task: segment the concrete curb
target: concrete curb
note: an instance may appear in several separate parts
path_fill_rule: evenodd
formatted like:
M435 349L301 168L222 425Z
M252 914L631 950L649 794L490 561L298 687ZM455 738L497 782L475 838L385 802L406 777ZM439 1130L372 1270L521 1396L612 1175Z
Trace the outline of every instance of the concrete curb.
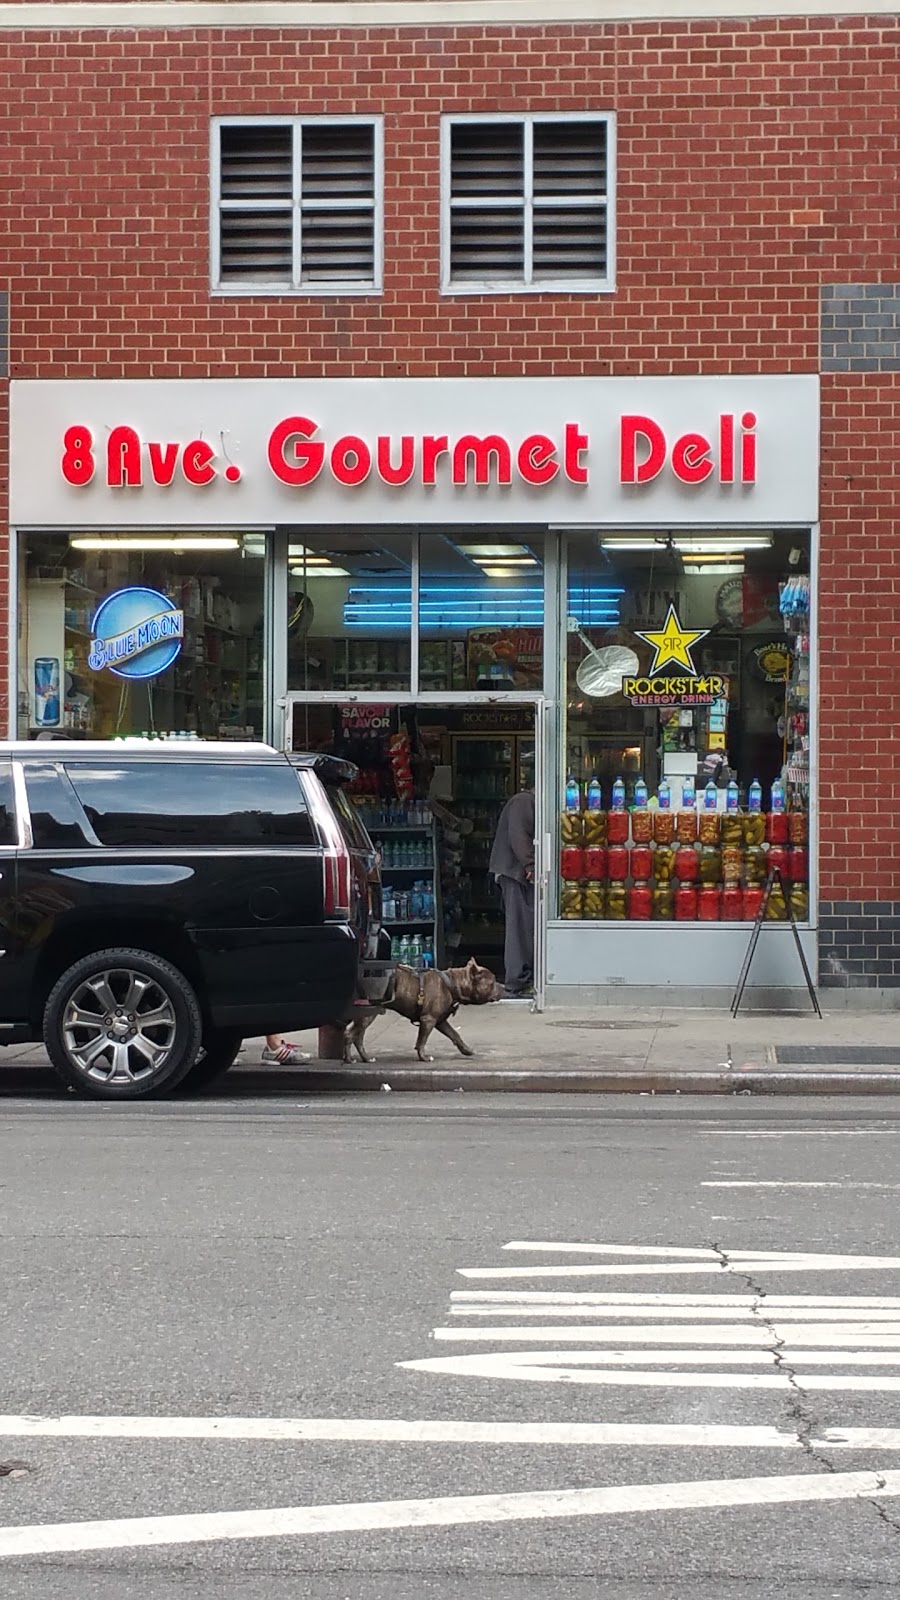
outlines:
M395 1092L440 1092L578 1094L867 1095L900 1093L900 1071L854 1071L702 1070L606 1069L557 1071L539 1068L525 1070L485 1068L405 1067L372 1067L316 1068L290 1072L233 1070L221 1084L224 1093L255 1094L267 1091L318 1092L381 1091L386 1087Z

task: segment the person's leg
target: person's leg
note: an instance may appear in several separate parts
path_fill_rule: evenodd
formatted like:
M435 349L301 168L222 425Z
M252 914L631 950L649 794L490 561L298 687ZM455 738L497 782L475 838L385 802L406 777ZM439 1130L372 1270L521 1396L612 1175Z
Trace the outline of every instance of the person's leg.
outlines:
M266 1038L266 1043L262 1055L262 1061L269 1063L277 1063L281 1065L298 1065L311 1059L309 1053L302 1051L297 1045L285 1040L280 1034L268 1034Z
M506 878L500 878L503 899L505 924L504 959L504 985L510 992L528 987L533 979L534 909L534 885Z

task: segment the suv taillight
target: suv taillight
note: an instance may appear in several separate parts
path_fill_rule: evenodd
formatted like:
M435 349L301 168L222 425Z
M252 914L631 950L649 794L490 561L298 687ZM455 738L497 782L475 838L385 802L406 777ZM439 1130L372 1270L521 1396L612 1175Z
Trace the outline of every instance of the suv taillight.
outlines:
M323 858L324 886L324 911L326 916L348 919L350 912L351 864L349 853L342 839L333 846L330 842Z

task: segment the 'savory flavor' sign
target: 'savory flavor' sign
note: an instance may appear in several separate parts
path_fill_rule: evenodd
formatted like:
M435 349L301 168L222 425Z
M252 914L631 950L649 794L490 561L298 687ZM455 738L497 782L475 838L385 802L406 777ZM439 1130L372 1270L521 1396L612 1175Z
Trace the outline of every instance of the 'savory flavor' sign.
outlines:
M804 375L755 377L315 380L14 381L12 389L11 520L19 526L253 526L298 523L592 522L611 527L665 523L684 526L809 523L818 515L818 379Z

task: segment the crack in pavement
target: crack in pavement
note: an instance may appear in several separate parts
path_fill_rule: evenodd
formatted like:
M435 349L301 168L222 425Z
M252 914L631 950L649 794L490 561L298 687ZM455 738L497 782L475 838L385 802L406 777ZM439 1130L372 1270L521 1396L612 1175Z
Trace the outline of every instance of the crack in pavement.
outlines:
M791 1391L787 1414L798 1443L806 1455L821 1471L833 1474L838 1471L837 1464L814 1443L814 1436L823 1428L809 1395L798 1379L796 1371L784 1353L786 1341L777 1331L773 1318L765 1311L766 1290L753 1276L731 1261L726 1249L714 1241L711 1247L718 1257L722 1269L742 1279L753 1298L749 1313L765 1327L772 1340L769 1348L776 1369L785 1376ZM900 1534L900 1521L892 1516L883 1502L864 1494L857 1497L873 1509L884 1525L892 1532ZM880 1490L885 1488L886 1480L873 1468L876 1485Z

